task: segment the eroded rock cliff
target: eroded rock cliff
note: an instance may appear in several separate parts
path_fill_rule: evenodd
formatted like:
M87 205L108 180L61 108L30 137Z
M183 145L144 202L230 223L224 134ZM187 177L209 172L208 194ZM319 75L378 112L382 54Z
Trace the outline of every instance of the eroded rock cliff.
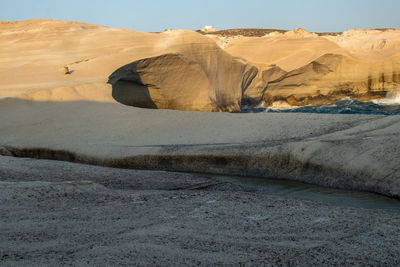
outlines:
M311 104L323 104L330 103L344 97L350 97L364 101L379 98L386 96L388 92L392 92L400 89L400 62L398 57L376 62L363 62L346 56L335 54L326 54L304 66L286 73L279 72L283 76L266 79L268 84L263 94L262 99L268 107L276 101L285 101L289 104L299 106ZM276 73L278 67L273 67Z
M0 60L0 98L13 98L37 101L55 101L59 102L80 101L120 102L132 106L151 108L211 111L240 111L241 104L270 106L277 102L289 105L323 104L348 96L365 101L399 92L400 58L400 30L352 30L331 35L310 33L301 29L295 31L249 30L233 30L204 35L192 31L170 30L160 33L144 33L75 22L48 20L31 20L27 21L0 23ZM71 75L65 75L64 67L68 68ZM113 86L107 84L107 78L115 72L109 79Z
M148 108L208 111L218 111L239 112L241 108L242 93L247 89L258 72L257 68L251 66L241 60L234 58L219 48L213 43L196 43L178 48L176 53L169 53L154 57L142 59L126 65L115 71L109 78L109 82L113 87L112 94L115 100L127 105Z
M259 70L258 74L247 88L243 96L243 103L247 105L260 105L269 106L279 103L299 106L311 104L326 104L344 97L350 97L365 101L384 97L389 94L400 91L399 75L400 71L400 30L352 30L331 35L310 33L304 30L300 29L295 31L285 32L271 32L262 37L236 36L209 36L226 51L234 56L240 56L255 65Z

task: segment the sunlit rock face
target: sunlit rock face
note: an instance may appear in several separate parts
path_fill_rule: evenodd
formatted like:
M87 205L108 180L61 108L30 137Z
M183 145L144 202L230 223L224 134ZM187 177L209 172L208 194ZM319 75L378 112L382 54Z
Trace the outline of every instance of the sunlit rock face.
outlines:
M211 100L216 98L210 83L205 74L198 63L187 60L184 56L177 54L167 54L165 55L139 60L124 66L119 69L110 76L109 81L113 86L112 94L115 100L123 104L133 106L145 108L173 109L184 110L205 110L210 111L214 109Z
M281 103L299 106L313 104L326 104L344 97L350 97L364 101L380 98L400 91L400 30L352 30L341 33L329 33L321 34L309 33L301 29L296 31L268 33L262 37L258 36L238 35L228 37L224 36L208 35L222 48L233 56L239 56L258 67L259 72L251 85L245 91L243 97L245 104L271 106L275 103Z
M257 73L257 69L239 60L235 59L223 51L214 44L193 44L179 49L179 53L170 53L154 57L137 60L118 69L109 77L109 83L113 86L112 94L115 100L126 105L145 108L208 111L217 111L240 112L241 108L242 93L249 85Z
M239 112L242 105L257 106L325 104L347 96L364 101L379 98L383 99L400 92L400 30L351 30L341 33L315 34L301 29L287 32L262 29L246 29L209 32L204 34L183 30L170 30L160 33L145 33L74 22L49 20L32 20L16 22L0 22L0 88L0 98L12 98L36 101L68 102L73 101L119 102L130 106L165 109ZM112 72L110 80L111 85L106 82Z
M363 62L346 56L334 54L326 54L304 66L286 73L280 72L274 67L270 72L282 74L280 77L272 77L268 80L266 79L268 84L261 97L266 105L270 105L277 101L285 101L289 104L299 106L312 104L316 105L330 103L344 97L350 97L361 100L366 101L386 96L389 93L400 89L400 64L393 58L386 60L375 62Z
M170 31L163 47L165 52L155 57L140 59L119 69L112 74L109 81L113 86L113 98L124 104L139 107L167 109L238 112L242 105L251 106L272 106L278 103L297 106L326 104L345 97L350 97L364 101L385 97L386 95L400 90L399 31L364 31L323 36L301 30L284 33L273 33L260 37L252 37L234 36L229 38L207 35L208 39L189 31ZM363 40L369 45L361 47L355 45ZM364 40L369 35L373 40Z

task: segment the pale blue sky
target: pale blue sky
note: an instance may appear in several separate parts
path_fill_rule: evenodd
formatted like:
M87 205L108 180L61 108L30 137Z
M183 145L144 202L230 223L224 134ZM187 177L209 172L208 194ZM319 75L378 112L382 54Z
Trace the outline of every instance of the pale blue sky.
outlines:
M311 31L341 31L351 28L380 28L389 27L400 28L400 0L261 0L132 0L13 0L0 0L0 20L10 21L43 18L80 21L114 27L143 31L161 31L167 28L200 29L205 25L212 25L218 29L237 28L264 28L295 29L301 27Z

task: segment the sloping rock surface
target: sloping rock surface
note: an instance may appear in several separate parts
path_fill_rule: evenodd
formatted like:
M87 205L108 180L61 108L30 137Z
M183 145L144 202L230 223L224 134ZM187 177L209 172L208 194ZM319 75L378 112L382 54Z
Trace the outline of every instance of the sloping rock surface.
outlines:
M121 67L110 76L108 82L113 85L112 96L119 102L127 105L147 108L207 111L219 111L238 112L241 108L242 93L249 85L257 73L257 69L233 58L214 45L197 44L186 48L178 53L173 53L139 60ZM207 49L204 54L200 52Z
M268 106L275 101L280 101L284 100L293 105L299 106L311 104L323 104L330 103L344 97L350 97L365 101L386 96L389 92L393 92L400 89L400 64L399 57L387 60L376 62L363 62L346 56L335 54L326 54L304 66L286 73L281 72L282 76L278 78L273 77L266 81L268 84L266 89L263 93L263 99Z

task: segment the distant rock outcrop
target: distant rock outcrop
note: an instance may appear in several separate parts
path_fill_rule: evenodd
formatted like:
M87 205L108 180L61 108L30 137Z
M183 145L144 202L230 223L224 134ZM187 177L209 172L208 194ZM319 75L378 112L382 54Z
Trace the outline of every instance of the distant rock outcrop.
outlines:
M263 97L267 90L269 83L273 82L278 79L285 75L287 72L282 69L276 65L270 65L269 67L261 71L257 70L256 76L254 78L251 83L244 92L242 99L242 104L249 106L253 106L258 105L263 101Z
M299 106L311 104L314 105L330 103L344 97L350 97L366 101L384 96L388 93L400 89L400 62L392 59L378 62L367 63L359 61L346 56L334 54L327 54L302 67L286 73L279 72L282 76L278 78L276 76L269 79L265 79L268 84L262 98L267 106L271 105L276 101L285 101L289 104Z

